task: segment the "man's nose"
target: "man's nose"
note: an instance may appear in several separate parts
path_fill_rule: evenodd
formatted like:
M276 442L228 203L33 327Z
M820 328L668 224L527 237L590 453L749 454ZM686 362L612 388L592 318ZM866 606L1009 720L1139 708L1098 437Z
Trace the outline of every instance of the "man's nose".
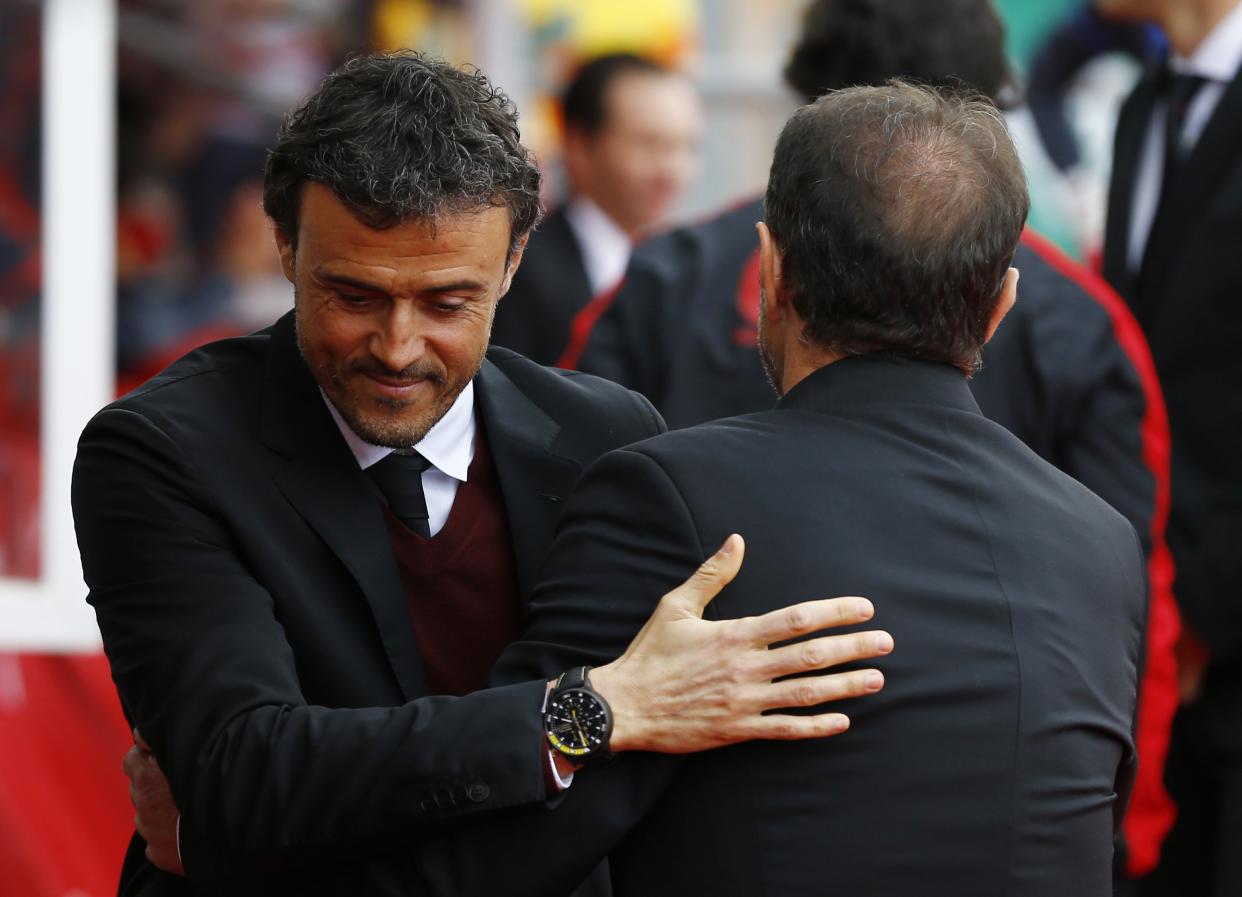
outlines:
M423 331L421 316L416 308L404 307L404 303L396 303L397 307L387 315L382 325L373 336L370 349L373 355L393 372L401 371L420 360L426 351L426 340Z

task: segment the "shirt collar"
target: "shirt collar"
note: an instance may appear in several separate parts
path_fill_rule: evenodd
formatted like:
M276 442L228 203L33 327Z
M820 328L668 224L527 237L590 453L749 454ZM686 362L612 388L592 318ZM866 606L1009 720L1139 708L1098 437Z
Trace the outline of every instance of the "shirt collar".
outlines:
M414 448L436 468L453 479L465 483L474 452L475 422L473 381L470 380L449 409ZM366 469L386 457L394 449L374 445L365 441L351 429L325 394L321 391L326 405L343 437L361 468Z
M1195 75L1217 82L1231 82L1242 66L1242 3L1223 18L1188 58L1174 54L1170 60L1170 67L1175 73Z
M565 215L579 245L593 292L599 293L610 287L622 277L632 249L632 242L624 230L595 203L585 195L577 195L565 207Z

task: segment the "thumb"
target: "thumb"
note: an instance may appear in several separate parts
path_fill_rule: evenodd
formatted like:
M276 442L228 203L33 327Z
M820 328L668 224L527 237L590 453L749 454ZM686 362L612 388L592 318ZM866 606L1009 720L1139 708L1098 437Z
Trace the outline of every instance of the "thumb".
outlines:
M717 552L705 560L689 578L668 595L678 610L701 617L705 608L734 578L740 569L744 557L745 545L743 538L737 534L731 534Z

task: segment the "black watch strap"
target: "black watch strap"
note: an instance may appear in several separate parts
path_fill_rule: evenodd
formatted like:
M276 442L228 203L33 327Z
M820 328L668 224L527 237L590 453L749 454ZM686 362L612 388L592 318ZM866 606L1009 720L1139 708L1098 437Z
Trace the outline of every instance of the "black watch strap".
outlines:
M573 688L582 688L594 691L589 684L588 675L592 667L588 666L578 666L564 672L558 677L554 687L554 692Z

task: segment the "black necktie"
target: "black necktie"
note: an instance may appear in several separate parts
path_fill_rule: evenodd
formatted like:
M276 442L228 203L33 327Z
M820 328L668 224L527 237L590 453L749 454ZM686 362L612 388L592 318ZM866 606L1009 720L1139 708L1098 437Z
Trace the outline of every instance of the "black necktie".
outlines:
M428 514L421 475L431 465L423 456L415 452L407 453L393 451L381 461L367 468L367 472L386 500L393 513L412 531L426 538L430 538Z
M1169 74L1165 94L1167 106L1165 134L1165 157L1162 193L1168 192L1188 154L1183 137L1187 114L1194 97L1207 80L1203 77L1184 74Z

